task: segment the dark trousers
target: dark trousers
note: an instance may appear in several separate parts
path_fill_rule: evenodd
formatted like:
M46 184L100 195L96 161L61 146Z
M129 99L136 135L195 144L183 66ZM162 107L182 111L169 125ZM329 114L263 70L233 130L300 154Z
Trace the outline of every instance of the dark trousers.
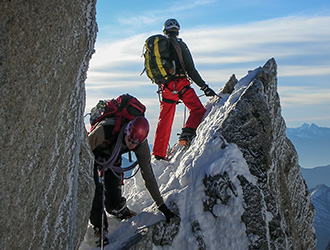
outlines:
M112 210L117 209L122 206L124 201L125 203L125 198L122 197L121 184L121 179L117 177L113 174L111 170L107 170L104 174L104 181L105 195L104 200L105 204L105 208L110 214ZM96 188L95 189L95 193L93 201L92 208L90 215L90 222L94 227L101 228L102 224L102 213L104 213L104 227L107 229L108 225L104 209L102 212L103 194L103 187L101 182L101 178L98 173L98 165L94 162L94 180Z

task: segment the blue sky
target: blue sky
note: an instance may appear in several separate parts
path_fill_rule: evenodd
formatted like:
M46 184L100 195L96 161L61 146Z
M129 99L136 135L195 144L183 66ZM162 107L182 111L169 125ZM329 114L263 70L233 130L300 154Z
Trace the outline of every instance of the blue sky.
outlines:
M169 18L176 18L181 26L180 36L188 45L195 61L195 65L204 80L216 91L224 85L231 75L235 74L238 80L246 75L248 71L264 65L268 59L274 57L278 65L278 88L282 109L282 114L288 127L298 127L304 123L313 123L322 127L330 127L330 1L323 0L277 1L258 0L246 1L237 0L229 1L202 0L198 1L185 0L167 1L117 1L97 0L97 11L98 33L95 47L96 51L92 58L87 75L86 87L87 95L86 112L101 99L111 99L123 93L129 93L138 97L147 107L147 114L151 127L149 138L151 144L159 113L159 105L156 85L152 84L145 74L140 76L143 66L142 50L145 39L150 35L161 33L164 21ZM177 139L176 133L180 131L183 123L184 108L182 104L177 106L176 117L174 122L171 143ZM204 94L196 86L197 95ZM206 101L206 97L201 97L202 102Z

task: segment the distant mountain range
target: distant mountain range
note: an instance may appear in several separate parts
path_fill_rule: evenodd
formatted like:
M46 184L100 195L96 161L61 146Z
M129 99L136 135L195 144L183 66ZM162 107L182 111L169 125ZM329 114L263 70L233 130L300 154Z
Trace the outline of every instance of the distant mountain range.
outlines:
M330 165L330 128L326 127L319 127L314 124L309 125L305 123L301 127L295 128L287 128L286 132L287 136L293 143L298 153L299 157L299 163L301 167L308 168L312 168L318 166L325 166Z
M316 231L317 245L317 250L325 250L330 241L330 187L324 185L320 185L315 188L311 189L310 192L312 196L312 204L314 205L316 213L315 215L314 226Z
M301 172L304 178L309 189L310 193L312 197L312 203L315 209L315 215L314 226L316 231L317 241L317 250L325 250L328 243L330 243L330 177L330 165L326 166L307 169L301 167Z
M312 197L312 203L315 208L315 215L314 226L316 231L317 243L317 250L325 250L330 240L330 128L324 127L319 127L314 124L310 125L305 123L301 127L295 128L287 128L286 135L293 143L297 151L299 158L299 163L301 166L301 172L306 182Z
M301 168L301 172L304 178L309 189L315 188L319 185L321 185L323 184L329 187L330 187L330 165L326 166L311 168Z

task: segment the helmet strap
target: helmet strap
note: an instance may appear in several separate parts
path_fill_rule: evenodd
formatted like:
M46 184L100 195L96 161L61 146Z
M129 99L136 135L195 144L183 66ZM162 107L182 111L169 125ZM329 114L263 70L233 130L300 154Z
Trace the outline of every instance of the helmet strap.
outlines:
M169 37L175 37L179 35L179 31L175 29L171 30L164 30L164 33Z

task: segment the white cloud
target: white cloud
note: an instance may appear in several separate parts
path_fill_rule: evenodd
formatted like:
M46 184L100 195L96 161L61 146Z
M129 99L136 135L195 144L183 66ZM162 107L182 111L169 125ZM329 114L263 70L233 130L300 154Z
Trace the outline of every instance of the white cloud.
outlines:
M87 89L98 88L117 88L119 87L124 88L122 87L128 88L131 86L136 86L140 87L143 86L150 85L150 83L145 75L140 76L140 72L136 71L130 72L120 71L106 72L102 72L92 71L88 73L87 81L88 83L86 86Z
M252 45L261 44L286 43L319 42L329 42L330 36L328 29L328 25L330 22L330 17L287 17L285 18L277 18L264 21L254 22L246 24L227 27L213 27L195 30L195 29L183 31L185 39L189 39L189 43L203 48L207 51L210 49L209 45L216 47L220 50L230 48L235 48L248 47ZM212 41L211 43L207 41Z
M330 76L330 34L328 26L330 22L330 17L288 17L227 27L215 27L192 29L182 29L182 38L188 45L194 58L196 66L204 79L216 90L222 87L232 74L236 75L238 79L246 75L247 71L261 66L270 58L274 57L278 63L278 74L281 79L279 90L281 97L281 105L285 109L304 107L308 105L329 105L330 95L330 88L323 82L318 82L317 76ZM158 98L155 92L156 87L151 85L150 81L145 75L140 76L143 66L142 51L145 39L151 34L143 33L115 42L96 42L96 51L90 63L86 85L87 93L87 110L96 103L98 97L107 95L112 98L123 92L150 94L150 98L145 100L150 111L149 117L154 127L158 117ZM294 87L287 87L284 77L298 77L300 76L312 76L314 80L310 88L300 86ZM181 124L175 123L173 129L177 129ZM299 119L293 116L288 119Z
M141 34L134 36L122 40L111 43L112 42L97 42L95 48L96 51L91 60L90 65L90 70L99 70L104 68L109 69L113 68L117 68L120 66L126 69L125 64L130 64L140 62L142 62L141 56L143 51L143 47L146 35Z
M147 9L138 15L128 16L124 16L118 19L118 23L126 25L129 25L133 27L137 26L141 26L145 27L147 25L157 22L163 23L166 19L172 16L173 17L186 12L189 13L189 10L196 9L204 6L208 6L213 3L217 3L217 0L182 0L180 1L176 0L174 1L169 1L163 2L166 4L158 3L157 8L152 9L154 10Z
M301 115L298 115L295 113L299 110L294 110L297 111L290 114L283 114L284 117L287 125L287 127L300 127L303 123L307 123L311 124L314 123L322 127L329 127L329 125L330 115L324 114L319 115L314 113L308 113L312 115L305 116Z
M281 101L281 103L283 107L292 106L290 107L295 107L303 105L324 105L328 107L330 112L330 89L322 89L310 87L303 87L299 86L295 87L281 87L280 85L279 90Z
M279 73L278 75L282 77L283 76L288 76L292 77L301 76L312 76L329 75L330 77L330 69L329 65L327 66L313 65L305 66L285 65L280 65L279 68Z
M250 23L245 25L226 27L212 27L208 29L190 30L182 32L182 36L189 46L198 64L221 64L264 61L272 57L277 59L284 58L284 59L305 56L311 56L330 55L330 34L328 26L330 22L330 17L317 17L313 18L305 17L290 17L288 18L280 18L259 22ZM329 59L326 66L330 67L330 63Z
M215 27L208 29L188 30L181 34L189 46L195 60L196 66L200 68L203 64L214 65L238 64L250 62L261 62L273 57L278 60L282 58L293 58L297 56L303 56L330 55L330 33L327 26L330 22L330 17L317 17L313 18L292 17L288 18L280 18L238 26L226 27ZM95 71L113 71L121 67L120 74L126 71L128 76L133 68L143 70L143 58L141 58L143 47L147 34L140 34L112 43L96 43L96 53L94 54L90 64L90 76ZM330 59L325 66L315 65L303 66L293 65L281 66L281 75L293 75L296 73L300 76L302 68L305 74L315 75L320 73L325 74L329 74L330 64ZM308 60L304 62L308 65Z

